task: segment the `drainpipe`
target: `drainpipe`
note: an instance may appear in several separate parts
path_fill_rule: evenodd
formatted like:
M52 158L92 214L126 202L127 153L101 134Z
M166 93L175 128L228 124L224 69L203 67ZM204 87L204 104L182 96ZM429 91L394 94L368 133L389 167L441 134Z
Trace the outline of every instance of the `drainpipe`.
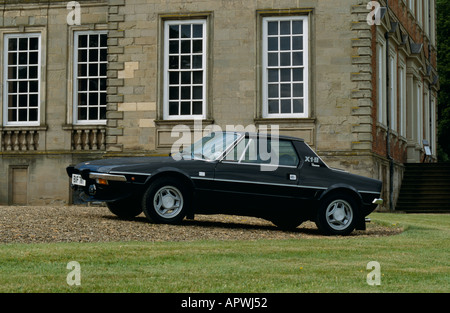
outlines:
M387 157L389 161L389 209L392 213L393 209L393 186L394 164L393 159L391 155L390 138L391 131L390 118L391 120L390 111L391 104L390 101L390 66L389 43L389 30L385 32L386 46L386 102L387 132L386 139L386 143ZM389 0L386 0L386 14L389 14Z
M429 2L428 9L428 28L429 32L428 34L429 38L428 49L428 57L430 69L429 73L430 77L428 85L428 89L429 111L429 145L431 152L434 145L434 142L432 142L433 137L432 134L433 134L432 125L433 125L432 120L433 119L432 114L433 110L432 109L431 92L432 94L431 87L432 70L431 61L431 31L432 33L431 26L431 10L432 10L431 6L432 2Z

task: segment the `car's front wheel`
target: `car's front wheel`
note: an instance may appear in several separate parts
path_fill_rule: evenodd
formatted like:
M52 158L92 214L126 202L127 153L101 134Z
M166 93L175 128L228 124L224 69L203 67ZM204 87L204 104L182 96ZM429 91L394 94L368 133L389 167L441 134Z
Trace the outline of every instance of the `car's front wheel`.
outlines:
M121 218L126 219L130 219L135 217L142 213L142 208L140 198L124 198L126 199L119 200L112 202L107 202L107 206L110 212Z
M316 224L321 232L327 235L348 235L355 229L358 211L358 203L354 198L344 193L337 193L324 198L319 207L318 214L316 220Z
M176 179L169 177L158 179L151 184L145 193L143 199L143 209L144 213L149 220L156 223L177 224L181 222L187 214L190 203L190 193L188 189Z

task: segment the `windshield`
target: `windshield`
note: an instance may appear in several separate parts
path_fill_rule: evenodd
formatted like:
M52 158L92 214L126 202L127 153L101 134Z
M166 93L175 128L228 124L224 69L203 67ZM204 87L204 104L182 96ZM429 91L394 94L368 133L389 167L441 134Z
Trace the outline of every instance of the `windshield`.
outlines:
M219 132L215 132L204 137L190 146L186 149L180 152L181 156L186 159L186 158L197 159L202 159L210 161L215 160L222 156L225 151L242 135L235 133Z

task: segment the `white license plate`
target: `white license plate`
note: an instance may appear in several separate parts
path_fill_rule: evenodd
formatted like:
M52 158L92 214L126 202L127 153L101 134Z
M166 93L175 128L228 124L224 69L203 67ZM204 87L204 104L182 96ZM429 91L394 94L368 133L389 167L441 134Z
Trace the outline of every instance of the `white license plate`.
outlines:
M86 180L82 179L81 175L76 174L72 174L72 183L73 185L86 186Z

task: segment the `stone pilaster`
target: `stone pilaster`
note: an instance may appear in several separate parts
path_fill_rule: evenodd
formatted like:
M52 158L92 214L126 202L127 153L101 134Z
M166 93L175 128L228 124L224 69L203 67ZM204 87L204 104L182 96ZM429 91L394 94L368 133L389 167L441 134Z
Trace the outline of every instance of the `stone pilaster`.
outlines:
M351 112L353 116L357 116L359 122L352 126L352 133L356 135L357 140L352 143L352 150L372 150L372 125L373 121L372 110L373 105L372 96L373 91L372 76L373 69L372 64L372 36L371 27L367 22L367 16L371 10L366 8L366 2L365 4L352 6L352 30L354 33L352 40L352 63L356 71L351 74L351 81L355 83L356 88L351 91L351 98L357 100L357 106L353 107Z
M119 23L124 21L125 17L120 12L120 7L125 6L125 0L109 0L108 15L108 27L109 31L108 36L108 62L107 99L108 103L107 108L107 118L108 120L106 132L106 148L108 152L119 152L123 150L123 146L118 143L118 136L123 136L123 129L118 127L118 121L123 119L123 112L118 111L118 105L123 102L123 95L118 94L118 88L124 86L124 79L119 77L118 72L124 69L124 63L119 61L119 55L124 54L124 47L119 46L119 38L124 38L124 32L120 30Z

